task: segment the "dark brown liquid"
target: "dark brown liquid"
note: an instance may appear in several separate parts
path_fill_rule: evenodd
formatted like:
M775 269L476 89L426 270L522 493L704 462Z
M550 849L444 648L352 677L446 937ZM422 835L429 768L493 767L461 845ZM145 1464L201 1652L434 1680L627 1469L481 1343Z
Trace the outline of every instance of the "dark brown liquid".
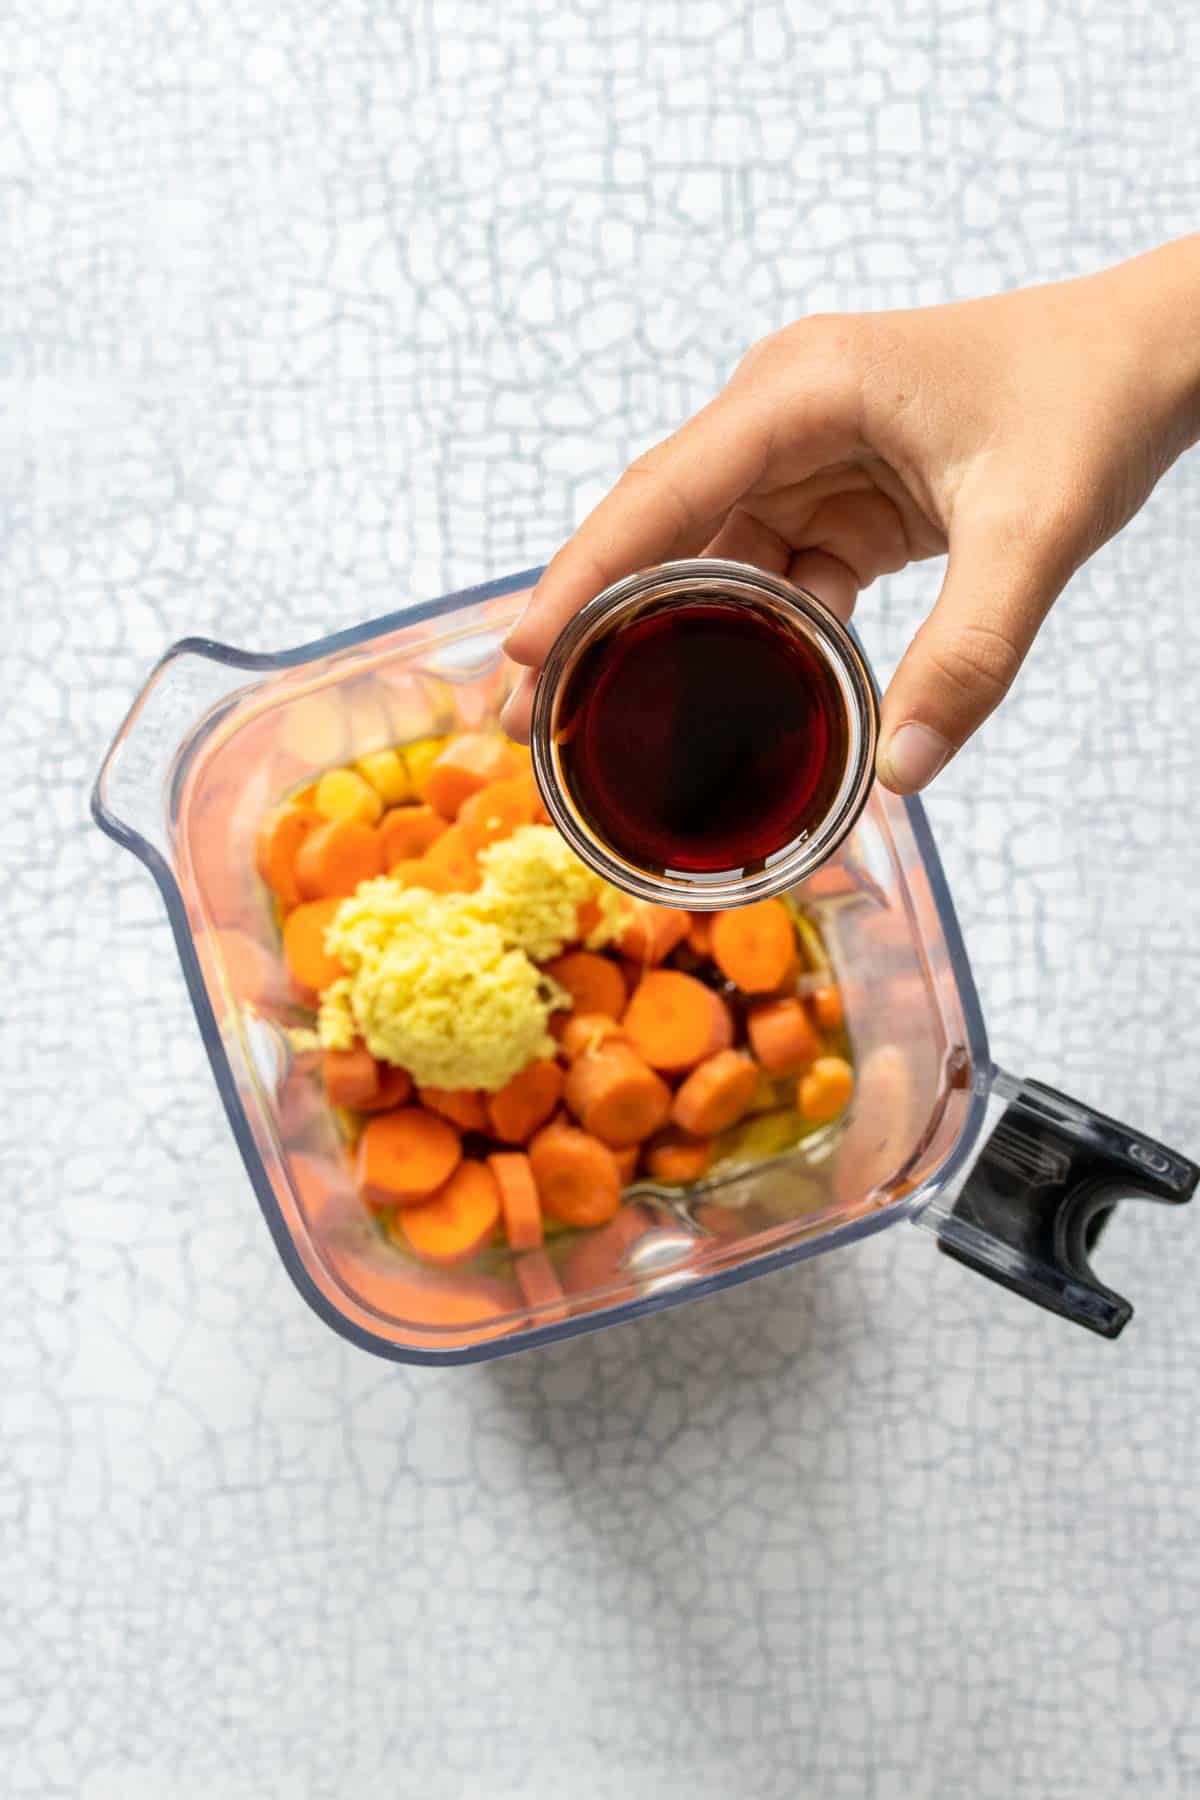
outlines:
M563 778L574 802L596 836L631 863L650 872L705 873L756 869L806 834L826 815L845 770L849 742L845 709L835 677L807 641L749 603L699 599L657 608L590 646L568 679L560 711L559 748Z

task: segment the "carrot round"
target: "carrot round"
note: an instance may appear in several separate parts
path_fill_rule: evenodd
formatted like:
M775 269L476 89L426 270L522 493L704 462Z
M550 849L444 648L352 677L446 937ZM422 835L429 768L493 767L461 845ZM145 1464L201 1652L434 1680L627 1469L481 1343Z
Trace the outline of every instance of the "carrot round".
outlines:
M356 1041L350 1048L341 1050L325 1049L322 1060L322 1074L327 1095L332 1105L355 1108L377 1096L380 1085L379 1069L374 1057L361 1041Z
M758 1087L758 1070L753 1060L742 1052L727 1048L697 1066L677 1090L672 1109L673 1122L696 1137L712 1136L726 1129L743 1116Z
M501 1204L496 1175L483 1163L464 1160L433 1199L405 1209L398 1220L400 1228L412 1251L424 1261L445 1265L456 1263L474 1254L490 1239L500 1215Z
M854 1079L850 1064L838 1056L819 1057L799 1082L797 1099L800 1113L807 1121L823 1123L832 1120L846 1107L853 1093Z
M425 867L442 873L455 882L455 891L470 892L479 887L480 877L475 855L461 827L453 825L434 842L424 856Z
M464 1132L483 1132L487 1130L487 1117L483 1096L472 1090L448 1090L429 1087L419 1089L420 1103L428 1110L444 1117Z
M750 1048L763 1069L773 1075L794 1074L820 1056L821 1044L803 1002L794 996L757 1005L750 1013L747 1026Z
M519 1152L495 1153L488 1158L488 1164L497 1184L508 1243L514 1251L534 1250L544 1242L541 1204L529 1157Z
M457 822L470 848L477 853L491 844L511 836L519 827L533 823L535 790L531 793L531 784L527 775L518 775L490 783L463 802L459 809Z
M700 1179L707 1171L712 1161L714 1150L710 1140L671 1134L648 1146L645 1155L646 1166L649 1174L659 1180L671 1184L686 1184Z
M444 818L456 819L464 802L492 782L508 777L516 772L517 764L511 748L500 735L469 733L451 739L432 761L421 782L422 795Z
M357 821L334 819L318 826L307 835L297 851L295 862L296 883L301 896L307 900L351 895L362 881L378 875L382 867L378 834L372 827Z
M325 933L341 905L341 899L335 897L301 904L289 913L283 925L283 950L289 974L306 998L311 998L345 973L341 963L325 950Z
M717 994L693 977L675 970L650 970L644 975L628 1005L622 1023L635 1048L652 1068L667 1072L683 1072L732 1043L733 1029L728 1009Z
M600 954L577 949L561 956L547 966L546 973L571 995L575 1012L587 1014L604 1014L614 1019L619 1018L624 1010L627 996L624 979L618 965Z
M317 782L313 802L316 811L326 819L353 821L369 826L377 825L383 810L383 801L377 789L354 769L339 768L326 771Z
M613 1043L578 1057L568 1070L563 1088L565 1103L587 1131L611 1147L622 1148L643 1140L663 1126L670 1112L671 1094L664 1081L625 1044Z
M412 1081L406 1070L395 1065L378 1063L378 1087L375 1094L367 1100L358 1102L357 1110L368 1113L380 1113L392 1110L405 1104L412 1096Z
M295 862L299 848L311 831L321 824L321 815L309 807L286 805L269 812L258 829L255 842L255 862L258 873L268 888L288 907L298 904L302 897L295 876Z
M389 871L391 877L406 887L416 887L439 893L451 893L460 891L453 875L448 871L434 867L424 858L402 860L393 864Z
M563 1087L563 1073L556 1061L542 1060L533 1063L519 1073L503 1088L487 1097L485 1104L492 1134L501 1141L510 1144L523 1144L555 1113Z
M597 900L589 898L578 905L577 914L576 938L581 941L586 940L601 923L603 918L603 912Z
M358 1180L365 1199L372 1205L410 1205L429 1199L452 1176L462 1157L459 1135L446 1120L417 1108L406 1108L369 1119L358 1146Z
M768 899L734 910L715 914L712 929L712 955L721 971L743 992L749 994L770 993L781 987L793 971L797 960L796 934L787 907L779 899Z
M627 1147L613 1150L623 1187L628 1186L635 1178L642 1149L641 1144L634 1144Z
M534 1249L516 1258L513 1263L513 1270L523 1298L528 1308L538 1313L537 1324L555 1323L568 1315L563 1289L552 1263L543 1249Z
M815 990L811 996L813 1010L822 1029L831 1033L841 1030L844 1026L844 1009L841 991L837 986L832 984Z
M687 912L642 901L633 901L627 921L617 941L621 953L644 966L657 965L687 936L690 922Z
M386 813L378 828L383 868L390 871L394 863L420 858L447 829L446 821L430 806L423 804L397 806Z
M530 1145L529 1160L543 1211L565 1224L578 1227L592 1227L604 1224L613 1217L620 1207L621 1180L618 1166L611 1149L586 1132L560 1122L544 1127Z
M686 941L695 954L702 957L710 957L712 953L712 915L707 913L690 913Z
M623 1027L615 1019L602 1013L575 1012L566 1016L561 1030L556 1034L564 1057L569 1062L586 1053L595 1051L613 1042L628 1043Z

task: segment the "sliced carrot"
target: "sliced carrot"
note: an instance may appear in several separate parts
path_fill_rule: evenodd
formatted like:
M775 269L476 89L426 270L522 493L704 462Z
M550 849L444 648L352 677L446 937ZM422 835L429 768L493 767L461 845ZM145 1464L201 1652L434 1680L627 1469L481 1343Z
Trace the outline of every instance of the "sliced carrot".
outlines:
M708 913L690 913L686 942L696 955L707 958L712 955L712 915Z
M352 895L360 882L380 874L382 866L378 833L370 826L356 821L335 819L318 826L307 835L297 851L295 863L296 884L301 895L306 900Z
M380 1085L379 1069L374 1057L361 1041L356 1041L350 1048L342 1050L325 1049L322 1061L322 1073L328 1100L334 1105L355 1109L372 1100L378 1093Z
M658 965L688 935L689 915L683 911L636 900L631 903L630 916L616 942L622 954L644 966Z
M620 1017L626 1006L626 988L620 968L607 957L585 950L576 950L561 956L547 966L546 973L570 994L576 1013L603 1014L615 1019Z
M458 824L470 848L477 853L491 844L510 836L521 826L532 824L534 819L534 796L527 776L518 775L490 783L462 803L458 815Z
M406 887L416 887L439 893L451 893L460 891L453 874L446 870L435 867L423 858L398 861L392 865L389 871L391 878Z
M283 947L286 964L293 981L306 998L311 998L345 973L341 963L325 949L325 934L341 904L340 898L334 897L300 904L288 914L283 926Z
M847 1105L853 1093L854 1079L850 1064L838 1056L819 1057L798 1083L798 1106L802 1117L811 1122L828 1122L837 1116Z
M529 1065L500 1090L488 1096L485 1103L492 1134L505 1144L524 1144L555 1113L563 1087L563 1072L558 1063L550 1060L542 1060Z
M462 1261L480 1249L491 1236L500 1217L501 1201L496 1175L486 1164L464 1160L435 1197L419 1205L406 1207L399 1217L399 1226L412 1251L424 1261L445 1265Z
M313 808L285 805L267 814L257 832L255 843L255 862L258 873L268 888L288 907L298 904L301 898L295 875L295 861L298 850L311 831L321 824L321 816Z
M421 857L447 829L446 823L432 807L422 804L397 806L386 813L379 827L379 834L383 867L389 871L395 863Z
M325 819L351 821L368 826L376 825L382 814L383 802L378 791L361 775L352 769L340 768L327 771L318 779L314 799L314 807Z
M425 853L424 860L426 867L443 873L455 882L455 891L470 892L479 887L480 877L476 857L461 827L453 826L441 835Z
M726 1129L743 1116L758 1089L759 1073L753 1060L742 1052L727 1048L697 1066L678 1089L671 1109L675 1125L697 1137L712 1136Z
M781 987L795 968L798 956L795 931L789 911L779 899L768 899L738 909L715 914L712 929L712 954L719 968L742 992L750 994L769 993Z
M537 1324L555 1323L569 1315L564 1293L553 1264L543 1249L534 1249L514 1260L513 1269L523 1298L528 1308L538 1313Z
M763 1069L773 1075L794 1074L820 1056L821 1043L802 1001L793 996L759 1004L750 1012L747 1028L750 1048Z
M645 1139L663 1126L670 1112L671 1094L666 1085L628 1045L613 1043L578 1057L568 1070L563 1089L565 1103L587 1131L611 1147L622 1148Z
M557 1035L565 1060L572 1062L581 1055L595 1051L612 1042L629 1043L623 1028L614 1018L601 1013L577 1012L565 1016L564 1026Z
M289 1000L288 986L276 955L249 932L230 927L216 931L204 940L208 953L203 959L205 964L218 961L235 1003L274 1004Z
M566 1291L577 1296L576 1308L591 1299L600 1304L610 1304L622 1295L610 1292L613 1282L621 1279L630 1249L653 1227L654 1220L646 1208L635 1202L626 1202L606 1225L579 1238L570 1248L561 1266L561 1282Z
M620 1149L614 1149L613 1153L617 1163L623 1187L628 1186L635 1178L642 1149L639 1143Z
M713 1159L714 1149L711 1140L674 1133L666 1135L647 1147L645 1157L648 1173L659 1180L671 1184L685 1184L698 1180L706 1173Z
M612 1149L587 1132L559 1121L544 1128L530 1145L529 1160L542 1208L552 1217L575 1227L601 1226L614 1216L620 1206L621 1176Z
M406 1108L370 1119L359 1142L358 1175L360 1189L368 1203L378 1206L415 1204L430 1198L451 1176L462 1158L459 1135L446 1120L417 1108Z
M843 999L840 990L835 984L815 989L811 996L812 1006L817 1019L823 1030L832 1033L843 1029L845 1021Z
M451 739L432 761L421 782L422 796L447 819L456 819L463 803L490 783L513 775L517 770L516 760L505 739L497 734L468 733Z
M718 995L695 978L676 970L647 971L630 1001L622 1021L634 1047L652 1068L668 1072L682 1072L733 1043L733 1030L730 1012Z
M514 1251L534 1250L544 1242L541 1204L529 1157L519 1152L494 1153L487 1160L498 1187L502 1214L509 1243Z
M358 1102L357 1110L373 1114L392 1110L403 1105L410 1099L413 1089L412 1081L406 1070L395 1065L377 1062L378 1084L376 1092L369 1100Z
M598 901L589 898L578 905L576 936L579 941L585 941L600 924L603 918L603 912Z
M483 1096L472 1090L448 1090L429 1087L419 1089L419 1100L426 1109L447 1119L464 1132L484 1132L487 1128L487 1116Z

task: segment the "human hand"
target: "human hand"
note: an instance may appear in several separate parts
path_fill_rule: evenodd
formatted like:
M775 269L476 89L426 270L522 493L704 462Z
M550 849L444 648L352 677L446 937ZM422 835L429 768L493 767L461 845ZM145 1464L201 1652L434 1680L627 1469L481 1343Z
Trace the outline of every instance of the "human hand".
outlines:
M674 557L707 554L749 562L791 578L848 620L859 592L880 575L948 551L941 594L913 639L884 697L877 770L884 784L902 794L925 786L1003 698L1052 603L1076 569L1135 513L1172 461L1200 434L1200 238L1195 236L1095 276L948 306L895 313L812 317L763 340L748 353L721 394L669 438L636 461L551 562L505 648L528 668L506 710L505 728L526 737L535 675L564 622L599 590L630 573Z

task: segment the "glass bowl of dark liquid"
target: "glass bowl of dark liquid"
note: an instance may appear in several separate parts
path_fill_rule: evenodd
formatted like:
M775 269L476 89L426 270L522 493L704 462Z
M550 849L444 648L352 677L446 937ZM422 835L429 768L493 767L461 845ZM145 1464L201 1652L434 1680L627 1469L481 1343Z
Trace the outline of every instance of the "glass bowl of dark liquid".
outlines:
M654 568L605 589L569 622L550 653L535 690L531 739L535 775L550 817L580 856L608 880L643 899L702 911L726 908L781 893L812 872L842 842L863 808L871 785L878 728L878 702L866 667L850 633L817 598L779 577L741 563L692 558Z

